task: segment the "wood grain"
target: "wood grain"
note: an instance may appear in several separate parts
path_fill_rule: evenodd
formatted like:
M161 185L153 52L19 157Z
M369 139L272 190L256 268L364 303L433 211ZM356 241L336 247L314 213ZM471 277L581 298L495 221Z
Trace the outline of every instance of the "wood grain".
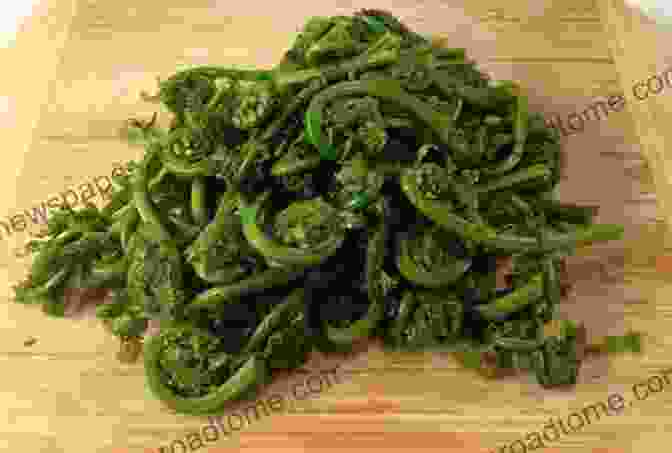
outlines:
M580 251L571 264L578 283L563 309L571 318L585 321L593 335L619 334L627 327L646 331L646 352L641 356L626 356L587 363L577 387L572 392L544 391L528 377L514 377L490 383L462 369L444 353L391 354L372 344L347 357L314 357L303 371L278 380L263 394L288 392L292 383L323 366L339 364L343 381L282 413L261 420L200 452L331 451L402 451L493 452L543 425L552 417L564 417L615 392L631 398L631 386L671 366L667 334L672 280L660 271L672 246L667 224L657 205L662 178L649 170L650 154L641 152L643 147L662 149L640 120L632 121L644 104L628 103L628 109L588 125L583 133L563 139L568 168L560 190L562 199L601 205L599 221L624 223L627 237L621 242ZM280 3L236 3L213 0L142 2L127 0L77 0L53 13L65 37L63 48L50 62L52 83L33 102L33 112L41 111L33 134L12 137L11 164L21 171L13 189L3 196L6 218L99 175L109 175L114 164L137 157L139 151L115 140L116 128L130 115L150 115L154 107L138 102L139 90L153 90L156 76L165 76L184 64L272 65L280 56L308 15L349 13L363 5L353 2L290 0ZM48 319L35 309L11 303L11 285L24 274L28 260L13 256L33 228L4 237L6 254L2 256L0 320L0 368L5 370L0 398L0 447L17 451L122 453L155 451L199 428L207 420L171 414L145 391L142 366L120 364L115 360L116 342L90 317L73 320ZM565 115L582 110L598 97L627 91L641 74L624 76L637 64L624 62L616 44L638 47L634 37L619 41L619 5L613 2L516 0L448 1L389 0L367 2L367 7L388 8L422 33L445 36L450 46L463 46L493 77L518 79L528 89L533 107L547 115ZM554 443L546 452L654 452L667 435L672 391L663 391L635 404L619 415L608 417ZM27 113L16 121L34 122L39 115ZM23 346L28 336L38 339L32 347Z

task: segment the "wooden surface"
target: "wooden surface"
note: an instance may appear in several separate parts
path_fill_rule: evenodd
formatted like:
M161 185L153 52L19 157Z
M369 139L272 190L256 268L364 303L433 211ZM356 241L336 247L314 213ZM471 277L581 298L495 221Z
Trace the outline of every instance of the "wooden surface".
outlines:
M339 362L340 383L285 412L253 422L231 438L195 451L297 452L394 451L493 452L549 422L618 393L631 400L631 386L670 366L669 320L672 280L664 268L672 243L653 191L666 194L665 171L653 177L641 153L656 163L665 143L665 102L672 94L672 88L646 103L627 102L627 109L586 125L584 132L564 138L567 164L561 199L601 205L599 221L626 224L626 240L581 252L570 265L577 284L563 311L571 318L584 321L595 336L621 333L628 328L645 331L645 354L588 362L574 391L544 391L528 376L490 382L474 376L441 354L383 354L375 344L349 357L314 358L304 372ZM44 7L19 38L16 48L2 52L11 69L2 74L8 112L1 119L7 144L0 172L3 188L1 222L95 176L110 175L113 164L136 157L139 151L119 143L114 133L127 116L150 115L153 107L138 102L139 90L153 90L156 76L172 74L178 64L270 65L276 62L308 15L349 13L365 5L355 2L289 0L278 4L205 0L145 2L126 0L57 0ZM9 235L2 231L1 273L4 302L0 316L0 367L3 371L0 393L0 450L28 452L150 452L199 428L205 420L171 414L145 391L142 365L122 365L115 360L116 342L91 317L59 320L44 317L38 310L9 302L10 286L23 276L29 259L15 257L29 230ZM390 0L368 2L366 6L390 9L423 34L443 34L451 46L462 46L496 78L513 78L528 88L533 108L548 115L581 112L596 99L621 92L630 97L630 86L661 69L652 65L657 51L638 52L640 39L660 40L632 32L645 21L625 10L621 0L566 0L560 1L518 0L448 1ZM669 438L672 386L616 415L604 418L555 442L545 452L658 452ZM268 392L286 392L288 383L306 378L298 373L277 382ZM28 336L38 339L31 347L23 345Z
M623 86L641 90L641 82L651 83L657 91L656 82L651 77L662 73L668 75L672 64L672 52L663 43L672 36L672 26L657 24L636 10L620 8L621 1L605 0L600 2L601 11L607 25L605 29L617 70ZM641 101L632 104L634 124L642 146L641 152L651 164L652 176L656 186L661 214L669 224L672 220L672 155L669 148L672 141L672 132L666 125L666 119L672 111L672 104L670 96L661 91L661 95L651 96Z

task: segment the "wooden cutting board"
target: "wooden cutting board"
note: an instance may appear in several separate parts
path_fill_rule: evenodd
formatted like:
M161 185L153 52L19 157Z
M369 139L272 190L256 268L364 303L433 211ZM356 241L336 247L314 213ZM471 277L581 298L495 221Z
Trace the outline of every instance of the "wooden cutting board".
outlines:
M225 438L188 451L216 452L241 451L364 451L521 452L521 444L511 444L546 425L619 394L629 402L622 412L595 421L550 443L544 452L660 452L668 438L672 385L637 402L631 390L636 383L652 381L671 365L666 326L672 283L664 267L672 243L656 193L668 194L665 166L656 165L655 179L643 156L660 163L668 131L663 122L672 87L642 101L634 99L631 86L666 69L658 60L662 36L651 37L646 20L625 9L622 1L481 0L476 2L400 0L352 2L290 0L283 2L234 3L225 0L155 1L61 0L44 3L23 30L15 49L2 50L8 69L3 72L5 163L0 170L3 187L0 238L4 243L0 276L5 300L0 317L2 388L0 392L0 447L8 451L88 453L171 451L182 452L179 442L200 446L193 433L202 429L207 420L171 414L145 391L142 365L121 365L115 358L117 344L93 318L50 319L34 308L11 303L11 285L23 277L30 258L22 256L22 245L38 228L43 204L62 196L102 202L105 180L117 165L139 156L140 151L118 142L115 130L129 116L150 116L154 107L139 102L139 90L154 90L156 77L170 75L179 65L202 64L269 66L278 60L308 15L348 14L362 6L389 9L422 34L444 36L449 46L463 47L495 78L519 80L528 90L533 108L568 125L572 116L584 115L583 129L563 138L567 167L560 191L562 200L601 205L599 221L626 225L626 240L581 251L569 267L577 283L563 310L572 319L584 321L593 335L620 334L629 328L645 331L645 354L590 361L583 369L578 386L571 391L544 391L528 376L486 382L442 354L390 354L372 344L347 357L316 357L305 369L278 380L256 400L270 404L270 397L287 398L287 407L267 416L234 419L235 407L228 414L238 430ZM297 388L313 388L312 398L289 397ZM602 102L611 107L602 117L588 117ZM329 365L340 366L330 381L323 376Z

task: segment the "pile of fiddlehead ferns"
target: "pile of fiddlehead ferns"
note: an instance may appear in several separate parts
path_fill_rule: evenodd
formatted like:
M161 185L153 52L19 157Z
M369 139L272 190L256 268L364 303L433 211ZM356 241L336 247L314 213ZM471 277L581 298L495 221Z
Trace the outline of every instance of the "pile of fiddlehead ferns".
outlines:
M16 301L41 304L50 315L64 316L69 288L108 288L113 296L96 313L126 343L144 337L144 358L148 384L156 396L177 411L195 414L213 413L230 400L248 395L276 369L300 367L314 347L323 351L346 351L355 341L379 335L391 349L452 349L465 364L486 371L521 369L533 371L543 386L574 384L585 348L582 327L556 318L556 307L562 296L561 262L577 245L621 238L622 226L593 224L593 209L559 203L552 195L560 177L560 141L539 116L529 112L525 92L514 82L489 80L460 49L445 49L414 33L387 12L364 10L350 16L310 18L280 64L268 71L206 66L184 70L159 83L159 92L145 100L160 103L173 114L169 128L134 119L126 127L127 138L145 146L144 158L134 163L128 176L115 178L115 196L105 208L65 209L51 216L45 238L32 244L36 254L28 279L16 288ZM602 349L638 349L637 335L609 341ZM512 268L502 284L497 263L508 258ZM149 326L159 326L158 334L146 335Z

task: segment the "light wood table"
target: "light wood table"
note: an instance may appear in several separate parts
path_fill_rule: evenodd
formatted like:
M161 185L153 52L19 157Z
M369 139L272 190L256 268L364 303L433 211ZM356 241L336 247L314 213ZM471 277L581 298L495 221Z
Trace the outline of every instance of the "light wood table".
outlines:
M528 88L533 109L562 118L589 110L597 100L621 93L628 99L625 109L586 123L584 131L564 138L567 162L561 198L601 206L599 222L621 222L627 227L625 241L580 251L570 265L577 286L563 308L568 317L585 321L593 335L618 334L629 328L645 331L645 354L592 361L585 365L578 385L572 392L543 390L528 376L488 382L464 370L444 354L390 354L374 344L346 358L315 358L304 371L276 382L268 392L283 394L328 363L340 363L338 383L282 412L254 421L229 438L193 451L300 452L382 451L505 452L523 449L500 449L557 418L564 418L617 392L632 402L632 387L671 366L667 320L672 279L663 271L671 247L665 219L654 192L664 193L669 174L663 165L654 180L642 153L658 163L669 131L665 123L672 87L643 103L632 100L631 86L665 68L649 64L657 53L645 46L656 41L644 30L645 20L626 11L621 0L588 2L581 0L546 1L512 0L463 1L392 0L367 2L367 7L390 9L421 33L445 36L449 46L464 47L494 78L513 78ZM138 101L139 90L153 90L156 76L172 74L178 64L270 65L277 61L307 16L349 13L364 5L347 1L228 2L224 0L172 0L139 2L127 0L55 0L45 4L21 34L16 48L1 52L7 68L1 74L8 112L1 118L6 143L0 177L3 185L2 223L71 188L81 195L82 185L111 173L114 164L138 157L139 151L121 144L114 135L126 117L150 115L154 107ZM115 360L116 343L93 318L50 319L38 310L12 303L10 286L23 276L29 259L15 256L36 226L8 235L0 224L0 239L4 242L0 286L5 289L0 319L2 386L0 393L0 450L28 452L151 452L198 429L208 420L171 414L146 392L142 365L122 365ZM671 386L550 444L545 452L639 452L664 450L670 439ZM23 345L28 336L38 340L32 347Z

